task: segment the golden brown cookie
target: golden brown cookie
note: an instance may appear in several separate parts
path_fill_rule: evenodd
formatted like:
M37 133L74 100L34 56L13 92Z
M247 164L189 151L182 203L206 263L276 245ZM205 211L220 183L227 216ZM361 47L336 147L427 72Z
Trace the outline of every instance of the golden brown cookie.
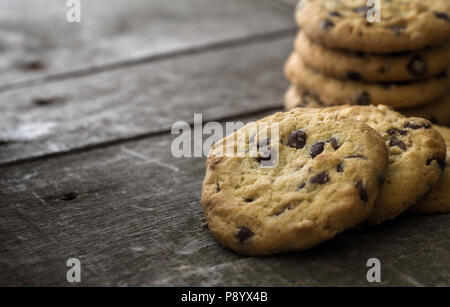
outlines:
M421 117L429 120L434 124L439 124L449 126L450 124L450 94L447 94L445 97L441 98L434 102L419 107L399 110L397 111L408 117ZM284 96L284 106L287 111L297 107L310 107L315 108L326 107L325 103L321 101L314 95L300 88L291 85Z
M419 50L427 47L440 45L450 38L450 2L446 0L399 0L381 1L380 22L369 22L367 16L369 10L373 7L367 7L367 0L302 0L297 8L296 17L298 24L309 38L329 48L337 48L374 53L387 53Z
M435 129L440 132L444 139L447 145L447 149L446 168L437 185L433 187L423 200L421 200L418 204L413 206L410 211L421 213L445 213L450 212L450 166L449 168L450 160L450 129L445 127L434 126Z
M362 121L376 130L384 140L389 152L389 161L385 173L384 181L374 208L368 219L370 224L377 224L389 219L393 219L423 198L432 186L438 183L441 174L445 165L446 147L441 135L434 129L429 121L419 118L407 118L387 107L388 106L342 106L318 109L310 108L299 108L291 110L292 114L298 114L302 116L306 114L320 114L324 120L333 120L345 118Z
M431 102L445 95L448 89L448 78L446 73L425 81L393 84L385 83L380 84L374 83L367 83L355 81L343 80L323 75L306 66L300 58L297 53L293 52L290 56L285 65L285 74L288 80L293 84L307 90L315 95L327 105L338 105L349 104L356 105L383 104L399 109L415 107L421 105Z
M276 113L257 122L248 125L215 144L207 158L207 168L202 190L202 205L210 231L220 243L240 254L253 255L260 255L307 249L334 237L337 233L355 226L365 220L371 211L378 194L379 182L387 162L387 151L383 141L376 131L361 122L349 120L319 120L313 113L306 116L287 113ZM275 157L278 162L271 167L262 167L263 156L251 157L249 149L252 143L264 153L265 160ZM221 153L238 152L238 148L242 148L241 157ZM266 124L268 128L260 129L256 134L256 127ZM275 132L271 124L277 124L279 133ZM238 135L246 136L241 139Z
M384 82L394 82L420 80L427 78L432 78L441 72L446 71L450 61L450 41L443 45L433 48L428 48L413 52L381 55L326 48L312 41L301 31L297 36L295 43L295 49L306 65L325 75L353 81Z

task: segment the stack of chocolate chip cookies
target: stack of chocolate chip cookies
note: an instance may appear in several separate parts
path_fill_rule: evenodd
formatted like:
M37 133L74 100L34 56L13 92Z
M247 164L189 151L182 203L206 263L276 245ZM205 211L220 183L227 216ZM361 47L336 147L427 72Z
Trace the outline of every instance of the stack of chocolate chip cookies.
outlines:
M405 115L423 117L442 125L450 125L450 101L448 72L450 61L450 0L402 0L380 1L380 10L366 6L367 0L302 0L296 10L296 20L301 29L296 38L293 51L285 66L285 73L291 85L285 96L285 107L289 110L296 107L322 107L347 104L358 105L381 104L391 106Z
M285 113L277 113L247 125L215 144L209 153L206 165L206 174L202 189L202 205L210 231L219 242L240 254L260 255L307 249L334 237L338 233L367 221L370 225L393 219L407 211L426 213L450 212L448 188L450 177L450 169L445 170L447 149L443 137L450 142L450 129L435 127L426 119L414 117L406 117L386 106L353 106L345 105L325 108L297 108ZM256 155L251 155L252 149L259 149Z

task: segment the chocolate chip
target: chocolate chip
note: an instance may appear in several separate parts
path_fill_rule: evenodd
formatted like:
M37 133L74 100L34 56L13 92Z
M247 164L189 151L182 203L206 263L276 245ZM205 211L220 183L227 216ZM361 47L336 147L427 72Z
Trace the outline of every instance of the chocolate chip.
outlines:
M302 100L306 100L310 98L311 96L310 92L308 91L304 91L302 95Z
M301 103L306 106L306 104L311 103L312 103L316 102L318 105L323 106L325 105L323 101L322 101L315 95L307 91L308 92L304 92L302 96L302 101Z
M247 198L243 200L247 203L253 202L254 199L248 198Z
M406 27L403 26L393 26L388 29L392 30L394 32L395 36L399 36L401 35L401 31Z
M438 79L447 78L448 76L448 75L447 71L443 71L441 72L436 76Z
M298 188L298 190L299 190L303 189L306 185L306 183L302 183Z
M360 73L353 71L347 71L346 76L346 78L352 81L358 81L362 79L362 77Z
M216 193L218 193L222 190L221 189L218 183L216 183Z
M384 66L380 66L382 67L379 67L377 71L382 74L385 74L387 70Z
M432 161L436 160L439 166L442 171L443 172L444 172L446 165L446 163L444 159L440 158L433 158L428 160L427 161L427 166L431 164L432 162Z
M404 126L404 128L409 128L415 130L423 128L426 129L432 128L431 127L429 123L422 123L406 122Z
M440 18L438 19L442 19L448 22L450 22L450 19L448 14L443 12L435 11L434 12L435 17Z
M437 161L441 170L443 171L441 172L444 172L447 164L446 165L446 161L443 159L437 159Z
M339 12L335 11L331 11L330 13L329 11L329 15L335 17L342 17L342 16Z
M366 190L362 181L360 181L356 184L356 188L358 192L358 194L359 196L362 201L366 202L368 201L368 197L367 190Z
M250 229L244 226L242 227L240 227L238 232L236 236L237 239L242 243L253 236L254 234Z
M407 131L406 130L402 130L397 128L392 128L387 131L387 133L391 136L393 136L398 133L399 134L403 136L407 135Z
M341 145L340 145L338 141L335 137L331 137L333 138L330 138L330 142L333 148L334 149L336 150L340 148Z
M322 100L318 99L317 98L317 102L319 106L325 106L325 104Z
M341 163L339 163L336 168L337 172L342 173L344 170L343 164Z
M407 69L409 73L413 76L418 77L424 76L427 72L428 70L428 66L426 62L419 54L413 56L407 64Z
M361 155L349 155L351 156L346 156L345 159L362 159L366 160L367 158L365 156Z
M324 20L320 23L320 27L323 29L330 29L334 27L334 23L331 21L327 19L325 20Z
M325 171L318 174L311 178L309 182L313 184L324 184L329 181L329 179L328 175Z
M406 147L403 141L399 140L395 137L393 137L395 136L391 137L389 145L391 147L397 146L398 147L404 151L406 151Z
M310 92L309 91L305 91L302 95L301 104L303 106L307 106L308 103L311 103L311 99L313 99L314 98Z
M356 97L356 104L359 105L370 105L371 100L370 95L368 92L365 91L361 93Z
M310 154L312 158L316 158L315 157L323 152L325 147L325 143L323 142L319 142L315 144L310 148Z
M301 130L297 130L290 133L288 142L288 146L293 148L300 149L304 147L306 143L307 137L305 131L300 129Z

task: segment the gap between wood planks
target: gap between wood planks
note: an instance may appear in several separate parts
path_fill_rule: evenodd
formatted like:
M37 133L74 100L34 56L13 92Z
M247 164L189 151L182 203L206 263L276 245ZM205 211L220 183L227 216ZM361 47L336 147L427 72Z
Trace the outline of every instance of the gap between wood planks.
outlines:
M286 29L280 30L233 39L196 46L181 49L165 53L157 54L141 58L126 60L85 69L74 70L62 73L52 74L34 79L7 84L0 86L0 93L16 89L42 84L48 82L65 80L75 78L79 78L104 72L118 70L124 68L147 63L155 62L161 60L172 59L190 55L205 53L240 46L245 46L255 44L266 41L272 41L289 37L295 34L297 30L296 26Z
M0 162L0 168L14 166L36 161L44 160L57 157L84 152L101 148L104 148L153 137L171 133L171 129L163 129L163 130L144 133L128 137L118 138L113 140L97 143L87 145L76 148L73 148L68 150L45 154L8 162ZM268 107L235 114L223 117L215 118L214 121L223 122L241 117L245 117L263 115L269 112L282 111L282 107L278 106L273 107ZM188 124L193 129L194 122L189 120ZM201 124L204 124L210 120L203 120Z

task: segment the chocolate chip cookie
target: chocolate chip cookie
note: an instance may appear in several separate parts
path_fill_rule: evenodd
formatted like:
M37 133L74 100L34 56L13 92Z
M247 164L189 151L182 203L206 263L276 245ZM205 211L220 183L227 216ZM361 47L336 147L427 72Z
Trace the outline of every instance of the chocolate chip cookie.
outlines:
M208 155L206 166L207 170L202 189L202 204L208 225L214 237L222 244L240 254L253 255L260 255L307 249L334 237L337 233L355 226L365 220L372 210L387 161L387 151L383 141L377 132L362 122L347 120L320 120L314 113L306 116L287 113L277 113L255 123L249 124L215 144ZM250 147L262 149L266 158L275 155L278 162L269 167L262 167L263 159L258 154L256 158L249 155ZM221 153L238 152L245 154L240 156ZM278 133L271 125L273 124L278 125ZM265 128L255 129L265 124Z
M302 108L292 109L292 114L302 116L309 113L321 115L323 120L333 120L347 118L364 122L377 131L384 140L389 152L389 161L382 182L380 193L373 210L368 218L369 224L377 224L397 216L419 201L438 181L444 169L446 153L445 143L440 134L434 129L429 121L421 118L407 118L387 107L388 106L343 106L320 109L308 108Z
M382 104L391 106L400 109L413 107L431 102L445 95L448 89L448 80L447 73L443 73L432 79L418 82L404 83L367 83L356 81L342 80L324 75L306 66L296 52L290 55L285 66L285 75L290 82L295 85L305 89L314 94L327 105L337 105L348 104L357 105Z
M421 117L430 120L433 124L437 124L449 126L450 124L450 94L447 94L445 97L441 98L434 102L414 108L403 109L398 111L407 117ZM284 106L287 111L299 107L321 108L327 105L313 94L300 88L291 85L284 96Z
M388 53L418 50L431 46L436 46L442 44L450 38L450 4L448 0L401 0L381 1L380 22L368 22L367 14L373 16L372 7L366 6L367 0L302 0L298 6L296 12L297 23L309 38L329 48L338 48L373 53Z
M394 82L420 80L433 77L446 70L450 62L450 41L443 45L433 48L428 48L414 52L381 55L358 52L352 52L335 49L326 48L312 41L301 31L297 37L295 43L295 49L305 64L323 74L338 78L354 81L383 82Z
M447 146L446 168L437 185L433 187L423 200L421 200L418 204L413 206L410 210L414 212L425 213L445 213L450 212L450 193L449 189L450 185L450 166L449 168L450 160L450 129L448 128L438 126L434 126L436 130L440 132L446 142Z

